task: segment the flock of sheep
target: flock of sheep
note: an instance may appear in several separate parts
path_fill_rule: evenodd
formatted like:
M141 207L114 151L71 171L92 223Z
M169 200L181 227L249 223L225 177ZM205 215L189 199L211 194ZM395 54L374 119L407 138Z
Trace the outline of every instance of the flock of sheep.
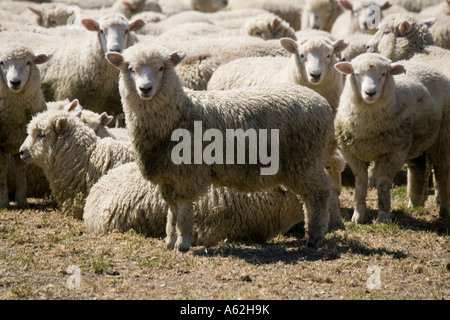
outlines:
M88 231L98 234L132 229L147 236L166 237L166 248L186 251L194 244L212 245L223 239L263 241L288 230L298 222L306 221L307 246L318 247L329 229L342 226L339 204L342 172L347 164L355 176L355 201L352 222L365 222L367 189L374 185L378 191L378 221L383 222L390 220L390 190L395 176L406 163L408 170L408 194L410 206L422 206L428 195L428 181L432 174L441 218L449 218L450 205L450 0L158 0L110 0L96 1L56 0L52 2L0 1L0 73L0 207L6 208L12 200L21 208L27 208L27 197L52 196L62 213L84 221ZM278 130L279 171L269 175L259 173L268 163L238 164L219 161L213 163L175 164L171 155L177 143L171 134L180 128L193 135L198 121L207 130L224 135L230 129ZM373 28L373 13L380 13L380 24ZM248 154L252 146L246 145L245 150ZM210 143L217 146L217 136Z

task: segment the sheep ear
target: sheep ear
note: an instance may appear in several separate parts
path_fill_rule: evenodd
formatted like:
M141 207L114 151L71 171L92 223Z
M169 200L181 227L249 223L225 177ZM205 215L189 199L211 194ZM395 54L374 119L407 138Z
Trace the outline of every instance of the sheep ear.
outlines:
M113 120L113 116L109 116L106 112L103 112L99 117L99 121L101 125L106 126Z
M434 25L437 19L438 18L432 18L422 21L423 24L428 28L429 28Z
M130 2L126 1L122 1L122 4L126 6L128 8L132 8L132 6Z
M64 111L70 112L74 111L79 105L79 101L78 99L74 99L69 105L64 108L66 110Z
M339 3L342 7L348 10L354 11L353 10L353 6L349 1L345 0L340 0Z
M403 65L394 63L395 64L391 64L391 68L390 73L392 75L400 75L398 74L406 73L406 69L405 68Z
M296 41L290 38L281 38L280 41L281 46L290 53L294 54L297 53L298 49L298 45Z
M380 4L380 9L381 11L389 9L392 5L389 1L384 2L381 6Z
M340 53L347 48L349 44L344 42L344 40L340 39L342 40L338 40L332 44L332 45L334 49L333 53L336 54Z
M29 10L35 14L40 17L42 17L42 12L39 10L35 9L31 7L28 7Z
M412 27L411 23L405 20L398 26L398 31L399 29L400 35L402 35L403 36L407 34L411 31Z
M82 19L81 21L83 25L87 30L92 31L99 31L99 26L98 22L92 19Z
M186 53L184 52L174 51L176 52L171 53L169 57L170 61L174 64L174 66L178 65L186 56Z
M137 19L130 23L129 30L132 31L136 31L140 29L145 26L146 22L144 20L140 19Z
M335 66L334 66L336 70L345 75L348 75L353 73L353 68L351 64L352 63L346 62L342 62L335 64Z
M124 60L122 55L119 53L111 52L107 52L105 55L106 58L109 63L110 63L118 69L120 70L122 65L124 64Z
M32 58L32 62L35 64L41 64L45 63L50 59L50 55L42 54L38 54L40 55L36 55Z
M55 132L59 135L63 134L67 129L68 125L68 121L67 118L59 118L56 123L55 126Z
M272 22L272 26L275 30L277 28L281 25L281 20L277 17L275 17Z

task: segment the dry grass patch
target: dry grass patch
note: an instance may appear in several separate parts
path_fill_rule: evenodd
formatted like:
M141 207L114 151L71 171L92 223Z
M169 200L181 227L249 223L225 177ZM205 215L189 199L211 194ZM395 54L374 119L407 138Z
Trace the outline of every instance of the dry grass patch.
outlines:
M346 228L329 232L323 246L318 250L305 248L306 241L301 233L280 235L266 244L222 242L212 247L194 247L186 254L164 250L164 239L146 238L134 232L111 234L107 236L95 236L85 233L83 222L62 216L50 201L33 199L30 210L0 210L0 299L232 299L269 299L286 300L309 299L449 299L450 289L449 220L440 220L431 195L424 208L407 209L404 187L397 187L393 192L393 222L388 224L371 223L356 225L350 222L354 189L345 187L341 196L341 205ZM376 192L372 189L369 194L369 219L376 219ZM373 288L376 275L373 270L379 270L380 288ZM79 284L75 280L73 266L79 269Z

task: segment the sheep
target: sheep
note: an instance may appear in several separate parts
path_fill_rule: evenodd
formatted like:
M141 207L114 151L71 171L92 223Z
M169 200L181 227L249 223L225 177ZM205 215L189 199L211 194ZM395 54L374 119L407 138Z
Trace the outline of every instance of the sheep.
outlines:
M375 34L377 30L377 25L370 26L369 22L375 23L377 21L370 18L373 12L369 10L370 5L379 7L380 13L380 20L386 15L400 12L404 13L408 12L403 8L398 6L394 6L388 1L380 2L379 4L378 0L361 0L350 2L346 0L340 0L340 3L343 8L347 9L344 13L337 18L330 32L338 38L344 38L347 36L357 33Z
M67 4L59 3L51 3L47 4L42 4L38 9L34 7L28 7L29 10L36 15L35 24L47 28L65 25L67 24L69 18L73 16L75 12Z
M159 186L163 197L170 207L166 232L166 247L180 251L189 251L192 228L192 203L202 195L212 183L234 188L238 191L255 191L277 185L284 185L301 196L306 208L308 224L308 246L317 247L324 237L328 227L331 181L324 168L334 140L332 111L326 100L308 88L287 84L238 90L205 92L183 89L174 68L186 55L155 44L151 45L137 44L120 53L106 53L107 60L120 70L119 86L127 125L133 144L138 165L144 178ZM217 134L225 134L225 128L265 129L280 128L275 133L271 132L270 142L274 151L277 138L271 138L278 133L282 135L278 150L280 164L264 168L260 165L233 165L232 154L228 152L228 164L223 165L223 160L219 154L212 161L208 156L207 163L198 160L198 151L195 161L198 165L192 166L186 150L177 154L181 145L169 140L180 132L191 135L194 124L199 131L199 125L206 129L211 129Z
M30 48L20 43L14 42L8 42L0 50L0 71L2 78L0 82L0 132L1 140L0 147L1 151L0 192L0 207L4 208L9 205L9 201L7 185L7 172L8 154L14 158L14 163L16 183L15 199L19 208L24 208L28 207L27 198L26 177L24 169L25 163L19 158L19 150L20 146L26 137L26 124L30 121L32 116L46 108L44 97L41 88L40 74L37 65L47 62L50 57L46 54L34 54Z
M434 69L423 64L410 61L402 61L395 63L381 55L376 53L365 53L355 58L352 62L340 62L334 67L347 76L345 85L341 98L335 121L336 138L343 155L355 175L355 208L352 218L353 222L360 223L364 221L366 209L366 197L368 184L367 163L373 161L375 182L378 192L378 222L390 221L390 190L394 177L406 162L411 170L409 178L419 180L421 186L424 173L418 167L413 165L424 153L429 157L435 171L440 193L440 217L448 217L450 206L450 148L450 81L445 75ZM423 189L412 190L410 196L419 198L423 197Z
M424 9L428 7L433 6L443 1L441 0L394 0L390 0L391 3L398 6L401 6L411 12L415 12L417 13Z
M280 40L282 46L291 54L291 58L283 57L274 57L246 58L238 59L220 66L213 74L207 86L207 90L221 90L246 87L265 84L273 84L286 82L296 84L310 88L326 98L335 113L339 102L339 98L343 88L342 76L333 67L336 62L335 55L339 53L346 48L347 44L341 40L332 43L326 38L318 37L302 38L299 43L289 38L284 38ZM341 174L345 167L345 162L337 150L331 157L327 166L334 182L337 192L341 193Z
M265 14L259 15L254 18L250 18L247 22L244 27L247 35L259 37L265 40L274 39L278 39L286 37L296 40L295 30L284 20L276 14L269 13Z
M228 4L228 8L232 11L238 9L253 8L262 9L273 13L279 16L284 20L288 22L294 30L298 31L301 27L301 19L303 7L303 3L301 3L297 0L280 0L276 1L268 0L252 0L248 1L236 0L237 1L232 1Z
M437 45L450 51L450 25L449 21L450 13L450 0L447 0L440 4L423 10L420 13L421 16L431 18L435 17L436 21L430 29L430 32L436 45Z
M367 53L367 43L371 40L372 36L368 34L354 34L349 36L344 39L348 44L347 48L341 52L338 56L341 62L347 61L348 62L352 61L355 57L363 53Z
M304 220L304 215L301 201L294 193L277 188L270 190L251 193L240 193L227 188L220 188L211 186L205 195L200 198L194 205L193 245L200 245L211 246L222 240L235 241L249 241L264 242L278 234L286 232L295 224ZM116 230L123 232L131 230L150 237L164 237L169 206L164 200L157 186L143 178L135 161L111 170L92 187L86 200L83 218L87 232L99 235L106 234Z
M215 12L224 8L227 6L227 0L165 0L160 2L160 4L163 13L170 15L176 14L182 12L182 11L195 10L203 12Z
M295 35L298 41L302 41L305 38L309 38L315 36L319 36L327 38L331 41L333 42L337 40L331 33L323 30L313 29L302 29L304 30L296 31Z
M62 214L78 219L82 218L84 203L91 187L97 182L99 178L111 169L125 163L136 161L131 143L110 138L101 138L96 135L93 130L86 126L75 113L62 110L49 110L34 116L28 125L27 130L28 135L20 148L20 156L23 161L34 164L42 168L48 180L52 194Z
M336 0L307 0L304 8L302 13L301 24L301 30L310 29L315 29L322 30L330 32L332 27L336 20L341 14L343 10Z
M47 101L51 101L77 98L85 108L99 113L106 112L114 116L122 113L117 83L118 74L117 70L108 64L104 57L104 53L110 51L121 51L135 42L133 31L143 26L144 22L140 19L130 22L121 14L115 14L107 15L98 22L91 19L83 19L82 22L85 28L92 32L72 30L67 36L55 42L56 37L32 34L22 34L21 37L35 43L33 47L45 49L52 57L52 62L40 68L42 79L42 90ZM75 45L67 47L60 44L66 40ZM13 33L8 37L17 37L17 33Z

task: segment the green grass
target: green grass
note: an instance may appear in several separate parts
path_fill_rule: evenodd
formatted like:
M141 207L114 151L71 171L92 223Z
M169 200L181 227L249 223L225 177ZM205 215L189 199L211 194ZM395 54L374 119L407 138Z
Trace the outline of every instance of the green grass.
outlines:
M382 223L362 224L358 224L352 223L348 225L347 229L349 232L356 233L382 233L392 235L400 233L401 231L398 225L394 222L390 222L388 223Z

